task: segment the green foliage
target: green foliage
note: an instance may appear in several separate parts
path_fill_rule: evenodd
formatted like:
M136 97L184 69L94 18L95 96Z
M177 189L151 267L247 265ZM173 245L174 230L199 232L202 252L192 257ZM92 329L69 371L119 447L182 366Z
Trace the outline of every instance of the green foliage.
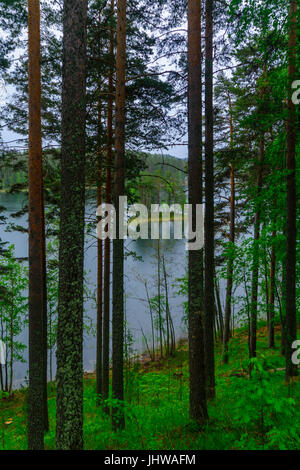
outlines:
M292 385L285 385L284 380L284 371L280 370L285 363L278 350L267 350L263 329L259 334L259 350L264 352L249 362L245 330L238 330L230 346L231 365L223 366L221 351L218 347L216 353L217 399L209 404L210 420L204 429L194 429L189 424L188 407L189 397L188 354L185 342L179 344L175 356L157 364L153 363L146 367L134 360L128 367L128 380L125 384L125 402L108 398L107 405L125 411L126 429L118 432L112 431L110 419L101 407L95 407L95 379L86 375L84 391L84 440L86 449L147 449L176 449L229 449L258 450L298 449L300 444L300 417L297 405L300 398L299 383L296 379ZM13 401L0 400L2 422L0 432L0 448L9 449L26 449L26 416L25 411L26 391L17 393ZM50 430L45 439L47 449L55 449L55 384L48 384L48 400L50 423ZM247 374L251 368L251 377Z
M15 361L24 362L23 354L26 347L18 338L28 321L27 316L28 300L26 296L26 291L28 287L28 271L21 262L15 259L14 248L12 244L5 254L0 256L0 262L2 273L0 279L0 285L2 293L0 300L0 337L6 346L6 364L1 371L1 389L6 392L12 393L13 379L13 371Z
M300 427L296 418L297 414L295 398L286 395L281 396L277 394L277 389L273 387L276 382L277 377L274 377L274 372L267 371L270 367L266 358L262 355L260 361L256 358L250 360L248 365L251 370L251 376L245 380L237 382L234 390L235 402L233 411L234 415L234 425L240 428L241 438L234 443L238 448L255 450L260 448L267 449L272 449L277 448L281 450L292 449L296 449L300 441ZM237 412L243 410L241 414Z

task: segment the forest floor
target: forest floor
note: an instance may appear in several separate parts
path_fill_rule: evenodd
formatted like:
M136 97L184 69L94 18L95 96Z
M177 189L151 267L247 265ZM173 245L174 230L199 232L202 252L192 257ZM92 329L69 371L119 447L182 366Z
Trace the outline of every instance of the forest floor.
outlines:
M91 374L84 374L84 440L86 449L127 450L144 449L150 450L243 449L251 450L262 449L300 449L300 385L298 376L291 385L284 382L284 372L285 360L280 353L280 328L276 328L276 347L273 351L267 348L267 328L261 325L258 331L258 356L252 365L251 379L248 374L249 367L247 337L247 332L242 329L235 332L230 344L230 359L228 365L222 364L221 345L216 345L216 399L208 403L209 423L201 431L189 423L188 354L186 341L179 343L175 357L152 363L136 364L125 372L126 409L126 429L116 433L111 430L110 419L101 409L95 407L95 376ZM26 449L26 390L19 390L11 398L0 400L1 411L0 426L0 449ZM50 430L45 436L45 449L55 449L55 411L56 393L54 384L48 384L48 399Z

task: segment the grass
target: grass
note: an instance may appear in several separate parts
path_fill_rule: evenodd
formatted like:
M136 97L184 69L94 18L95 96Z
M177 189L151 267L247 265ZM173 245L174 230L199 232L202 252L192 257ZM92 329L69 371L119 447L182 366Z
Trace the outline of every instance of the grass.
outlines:
M126 403L126 430L116 433L111 430L110 418L99 408L95 407L95 376L91 374L84 375L84 435L85 449L128 450L143 449L149 450L244 449L250 450L261 449L300 449L300 385L297 377L292 384L287 385L284 381L284 371L278 369L284 368L285 361L280 352L280 330L276 327L276 349L270 351L267 347L266 327L261 326L258 331L258 358L254 362L251 379L247 374L249 363L248 359L247 334L243 329L237 330L230 344L230 360L228 365L222 364L221 345L216 346L216 399L208 404L210 418L208 424L200 431L189 423L188 408L189 393L188 386L188 358L187 343L181 342L174 357L155 363L136 364L126 370L125 381ZM26 390L15 391L14 397L1 400L0 441L0 449L26 449ZM48 384L48 399L50 430L45 436L45 449L55 449L55 422L56 392L54 384Z

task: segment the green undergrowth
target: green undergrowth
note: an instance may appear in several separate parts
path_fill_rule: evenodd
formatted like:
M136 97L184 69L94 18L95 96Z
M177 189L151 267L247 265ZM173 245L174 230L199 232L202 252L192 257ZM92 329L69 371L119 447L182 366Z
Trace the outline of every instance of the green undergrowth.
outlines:
M258 332L258 356L250 365L248 358L247 335L244 330L238 330L231 340L229 353L230 357L228 366L222 363L221 345L216 346L216 399L208 403L210 421L200 430L189 422L188 359L187 343L180 342L175 356L157 363L135 364L126 370L125 379L126 403L125 401L126 429L119 432L112 432L109 416L95 406L95 377L91 375L84 375L84 440L86 449L105 449L109 450L126 449L164 450L207 449L300 449L300 385L297 377L291 384L284 383L284 371L285 361L280 352L280 331L276 328L276 348L272 350L267 349L267 332L263 325ZM13 397L0 400L1 410L1 418L0 449L26 449L26 390L16 391ZM50 430L45 436L46 449L55 449L55 384L48 384L48 399ZM116 408L119 403L110 401ZM249 378L249 365L252 372Z

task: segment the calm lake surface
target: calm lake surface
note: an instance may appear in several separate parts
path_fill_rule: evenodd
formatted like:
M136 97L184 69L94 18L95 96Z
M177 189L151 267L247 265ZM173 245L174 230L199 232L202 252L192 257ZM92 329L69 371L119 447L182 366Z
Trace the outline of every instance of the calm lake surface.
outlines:
M147 280L150 298L157 295L157 241L147 240L141 240L133 241L129 239L125 243L126 249L130 252L134 252L142 261L133 256L127 256L125 262L125 279L126 313L127 325L133 337L133 349L139 354L146 349L141 331L141 327L149 340L151 329L149 310L147 303L144 282ZM187 255L184 240L160 240L161 253L165 258L168 280L170 309L173 320L177 338L186 336L186 330L182 322L184 310L183 305L185 298L177 295L178 288L175 284L176 279L183 277L186 271ZM89 290L93 297L96 287L97 257L96 240L93 235L88 235L85 242L85 268ZM27 223L27 216L17 219L11 219L10 214L21 209L23 205L27 203L26 196L22 194L14 195L0 194L0 205L6 208L5 214L12 222L25 227ZM17 257L28 257L28 238L27 234L16 232L5 232L6 225L0 225L0 236L1 240L15 245L15 253ZM84 340L84 371L93 371L95 367L96 347L96 337L90 333L85 333ZM25 383L28 375L28 351L26 350L24 355L25 363L16 362L14 372L14 386L17 387ZM85 314L96 323L96 310L94 301L90 299L85 302ZM89 203L86 208L86 216L89 220L96 212L96 208ZM28 332L24 331L20 338L27 346L28 342Z

